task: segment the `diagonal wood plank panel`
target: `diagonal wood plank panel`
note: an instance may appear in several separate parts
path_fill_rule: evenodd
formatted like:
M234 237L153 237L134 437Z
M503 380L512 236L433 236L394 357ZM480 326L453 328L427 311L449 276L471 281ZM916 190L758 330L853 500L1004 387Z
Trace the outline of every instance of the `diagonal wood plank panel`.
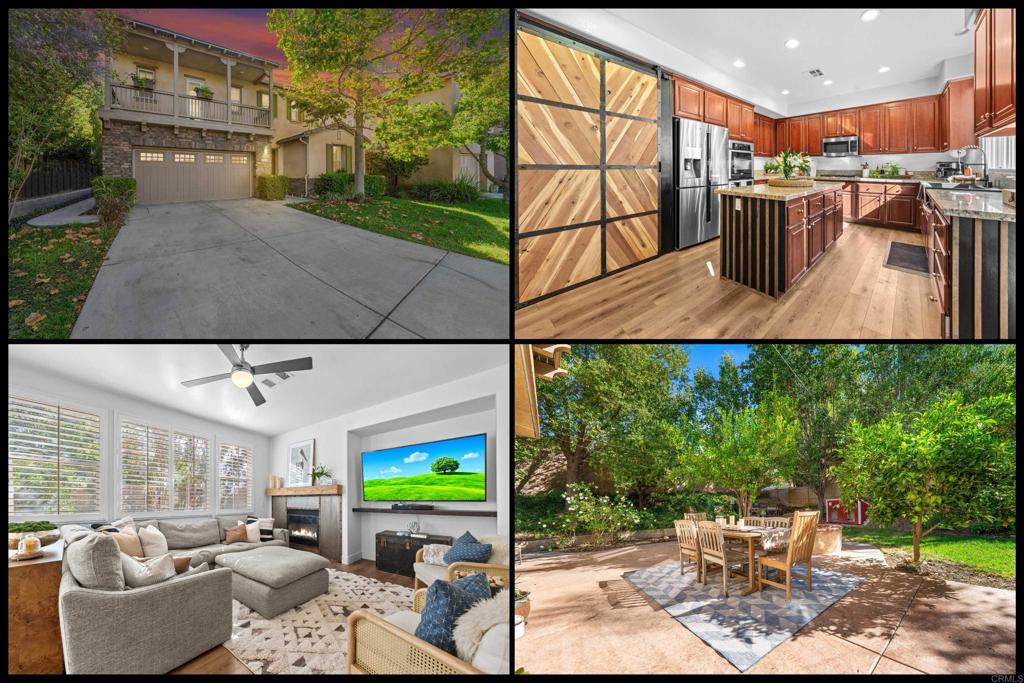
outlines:
M658 160L658 124L610 116L606 120L606 146L607 164L612 165L629 165L656 164Z
M600 170L549 170L528 168L519 170L517 186L518 227L519 233L600 220Z
M517 69L517 90L518 94L598 109L600 105L600 60L595 56L526 32L518 31Z
M658 210L659 203L659 178L657 169L611 169L606 172L606 210L608 218Z
M658 79L650 74L646 74L608 60L605 66L606 96L605 100L607 111L654 119L658 118Z
M519 301L526 301L600 275L601 271L601 253L600 226L593 226L523 239L518 241L519 289Z
M597 114L551 106L532 102L520 101L518 105L518 164L596 165L600 163L600 120Z
M606 232L606 259L608 271L615 270L657 254L659 226L658 214L654 213L629 219L608 222Z

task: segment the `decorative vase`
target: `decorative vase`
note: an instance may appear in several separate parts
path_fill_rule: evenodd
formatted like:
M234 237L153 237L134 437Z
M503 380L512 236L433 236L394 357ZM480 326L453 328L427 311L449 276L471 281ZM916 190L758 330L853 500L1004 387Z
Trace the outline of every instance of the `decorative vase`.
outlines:
M28 533L20 539L18 546L18 554L29 554L37 552L41 548L41 544L40 540L35 533Z
M514 613L517 615L522 617L524 623L527 621L531 606L529 598L528 598L515 601L515 608Z

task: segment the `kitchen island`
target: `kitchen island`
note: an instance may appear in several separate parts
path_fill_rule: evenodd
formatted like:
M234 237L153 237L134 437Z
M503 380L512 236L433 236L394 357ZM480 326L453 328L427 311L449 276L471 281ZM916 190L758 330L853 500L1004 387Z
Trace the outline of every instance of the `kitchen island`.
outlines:
M813 187L778 187L765 184L723 188L716 190L721 197L720 218L720 277L734 281L775 299L781 299L821 258L843 232L843 183L815 181Z

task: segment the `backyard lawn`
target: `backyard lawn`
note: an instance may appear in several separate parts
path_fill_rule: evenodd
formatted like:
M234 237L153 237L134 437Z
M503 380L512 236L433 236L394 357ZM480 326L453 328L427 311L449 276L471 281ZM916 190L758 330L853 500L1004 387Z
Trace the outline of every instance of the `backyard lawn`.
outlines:
M949 561L969 566L979 570L1015 578L1015 539L1006 537L972 536L953 534L936 531L921 539L921 551L922 559L933 559ZM883 548L896 548L908 551L912 551L912 534L908 531L898 531L890 529L863 529L843 527L843 540L859 541L877 545Z
M292 204L294 208L374 232L504 264L509 264L509 203L500 199L483 198L472 202L444 204L384 196L361 203L345 201L317 201Z
M9 257L9 339L64 339L68 337L110 245L117 233L117 229L88 225L75 224L47 228L9 227L8 243Z

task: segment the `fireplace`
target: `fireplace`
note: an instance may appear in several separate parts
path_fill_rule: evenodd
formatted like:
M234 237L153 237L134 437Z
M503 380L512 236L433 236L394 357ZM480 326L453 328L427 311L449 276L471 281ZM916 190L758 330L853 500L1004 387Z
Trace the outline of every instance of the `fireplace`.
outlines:
M287 527L290 534L291 545L298 545L310 550L317 551L319 547L319 510L313 509L287 509Z

